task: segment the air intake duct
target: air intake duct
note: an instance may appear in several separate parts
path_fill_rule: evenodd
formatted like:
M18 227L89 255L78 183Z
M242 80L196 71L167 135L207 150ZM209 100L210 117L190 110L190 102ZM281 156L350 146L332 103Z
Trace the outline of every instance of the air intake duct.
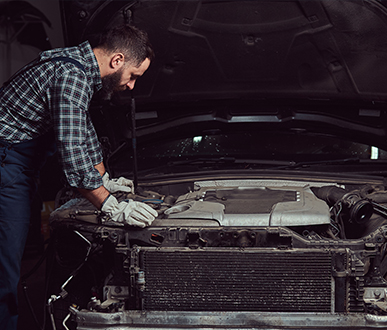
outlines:
M364 224L369 220L373 213L373 207L370 201L361 197L360 192L356 190L349 192L341 188L334 186L325 186L320 188L312 188L312 190L317 197L327 202L328 206L333 206L337 204L337 203L341 203L343 208L343 212L347 215L350 222L354 222L360 224Z

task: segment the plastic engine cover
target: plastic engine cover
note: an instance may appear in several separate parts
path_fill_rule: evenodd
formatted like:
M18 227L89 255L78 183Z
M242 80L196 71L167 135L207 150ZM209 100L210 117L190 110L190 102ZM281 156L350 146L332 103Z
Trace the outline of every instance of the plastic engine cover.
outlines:
M317 198L310 189L309 185L294 185L271 186L269 182L261 182L257 185L250 181L238 186L219 185L219 182L207 182L196 182L197 190L179 197L174 206L166 211L165 215L170 219L205 219L218 221L221 226L296 226L330 224L330 213L328 205L323 201Z

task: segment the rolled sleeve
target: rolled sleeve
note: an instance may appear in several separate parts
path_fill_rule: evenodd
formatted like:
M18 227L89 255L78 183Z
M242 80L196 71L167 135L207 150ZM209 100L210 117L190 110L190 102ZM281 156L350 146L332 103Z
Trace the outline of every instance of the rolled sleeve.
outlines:
M75 73L67 74L58 78L53 90L52 105L52 113L59 158L68 182L72 186L77 188L92 189L96 189L102 185L102 180L100 175L94 166L102 161L102 154L100 145L95 131L89 115L88 109L92 93L88 85L85 75L81 71Z

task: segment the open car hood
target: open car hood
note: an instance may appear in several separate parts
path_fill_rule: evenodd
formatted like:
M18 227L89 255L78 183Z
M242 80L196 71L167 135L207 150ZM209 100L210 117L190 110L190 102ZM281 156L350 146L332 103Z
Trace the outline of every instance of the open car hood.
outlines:
M195 100L227 98L271 98L334 99L380 101L385 102L387 98L387 41L387 10L384 2L375 0L349 1L183 1L65 1L61 3L67 45L74 45L86 39L89 34L107 26L128 22L146 30L155 49L156 57L149 70L136 85L135 94L137 99L147 103L176 100Z
M387 13L386 2L373 0L351 1L192 1L71 1L63 0L61 4L65 37L67 45L76 45L100 29L126 22L146 30L155 49L156 57L146 74L137 82L134 90L120 93L118 111L113 111L105 103L105 117L94 119L98 130L109 137L112 149L116 149L125 140L132 137L130 123L126 119L132 96L136 99L137 138L157 139L197 129L199 134L210 129L226 129L247 123L261 129L302 129L315 130L320 133L339 134L346 138L356 137L359 141L387 150L386 127L387 75Z

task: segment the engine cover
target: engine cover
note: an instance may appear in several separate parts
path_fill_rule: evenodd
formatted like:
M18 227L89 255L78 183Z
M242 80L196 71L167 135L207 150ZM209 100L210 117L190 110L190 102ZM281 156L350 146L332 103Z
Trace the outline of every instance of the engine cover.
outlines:
M330 224L330 214L328 205L313 194L308 184L297 182L278 185L278 180L275 185L273 181L260 181L250 180L248 181L234 181L232 185L227 181L204 181L195 183L196 190L179 197L175 205L164 212L168 219L201 219L216 220L222 226L298 226L326 224Z

